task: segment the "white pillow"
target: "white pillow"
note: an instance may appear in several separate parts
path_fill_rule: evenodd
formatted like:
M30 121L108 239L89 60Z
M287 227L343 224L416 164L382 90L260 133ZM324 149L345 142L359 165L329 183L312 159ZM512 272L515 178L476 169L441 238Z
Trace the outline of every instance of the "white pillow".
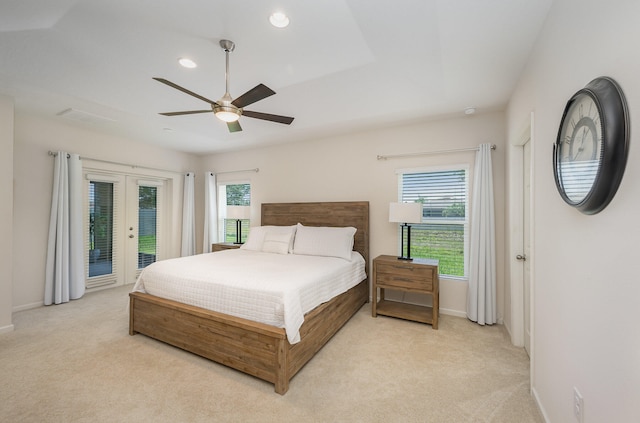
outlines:
M275 231L267 231L264 240L262 247L262 251L265 252L280 254L288 254L289 252L290 241L292 240L292 232L287 233L282 231L282 233Z
M255 226L250 228L249 233L247 237L247 241L239 247L243 249L254 251L261 251L264 240L266 233L266 227L259 226Z
M274 241L277 235L284 235L280 241L284 241L285 236L288 237L287 246L287 253L293 251L293 240L296 229L296 226L254 226L256 227L251 227L246 242L239 248L254 251L265 251L263 248L266 240L269 236L270 243ZM271 249L276 248L272 245L268 245L267 249ZM272 238L270 235L274 234Z
M297 226L293 252L295 254L325 256L342 258L350 261L354 242L354 235L357 229L353 227L320 227L304 226L298 222Z

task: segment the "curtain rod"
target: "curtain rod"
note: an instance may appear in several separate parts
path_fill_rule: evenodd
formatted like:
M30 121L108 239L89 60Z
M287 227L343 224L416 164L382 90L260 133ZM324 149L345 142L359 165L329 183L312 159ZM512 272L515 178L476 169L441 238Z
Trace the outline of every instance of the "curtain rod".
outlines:
M172 173L181 175L190 172L181 172L151 167L135 165L124 163L93 158L81 156L80 157L81 160L86 160L103 163L124 166L130 167L134 169L141 169ZM57 156L57 152L48 151L48 155L53 157Z
M392 158L400 158L416 156L427 155L445 154L452 153L471 151L478 151L480 147L472 147L468 148L464 148L426 152L410 153L394 155L378 155L376 160L386 160ZM495 144L491 144L491 150L495 150L497 148Z
M231 171L215 172L210 172L211 174L216 175L225 174L236 173L249 172L253 172L257 173L259 172L259 168L252 168L254 169L235 170Z

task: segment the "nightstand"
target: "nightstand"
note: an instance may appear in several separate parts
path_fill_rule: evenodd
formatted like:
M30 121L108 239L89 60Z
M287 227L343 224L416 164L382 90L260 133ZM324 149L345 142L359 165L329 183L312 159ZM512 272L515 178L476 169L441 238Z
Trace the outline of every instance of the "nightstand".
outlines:
M212 252L216 252L229 249L235 249L240 248L241 244L227 243L215 243L213 244L212 245Z
M373 260L372 282L373 286L372 316L383 315L431 324L434 330L438 328L439 301L439 285L438 260L430 259L413 259L412 261L400 260L396 256L382 255ZM385 300L385 289L407 292L413 292L431 295L433 300L433 307L422 306L395 301ZM378 287L380 292L378 301Z

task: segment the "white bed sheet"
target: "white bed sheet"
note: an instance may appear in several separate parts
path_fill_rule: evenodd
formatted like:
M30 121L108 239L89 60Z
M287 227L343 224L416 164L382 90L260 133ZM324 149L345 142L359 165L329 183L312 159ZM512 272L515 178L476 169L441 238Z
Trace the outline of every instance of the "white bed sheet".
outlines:
M353 251L351 261L333 257L325 257L291 254L277 254L237 249L160 261L152 264L142 271L133 289L136 292L145 292L152 295L278 327L284 328L290 344L300 342L299 330L304 320L304 315L319 305L348 290L366 278L364 258L358 253Z

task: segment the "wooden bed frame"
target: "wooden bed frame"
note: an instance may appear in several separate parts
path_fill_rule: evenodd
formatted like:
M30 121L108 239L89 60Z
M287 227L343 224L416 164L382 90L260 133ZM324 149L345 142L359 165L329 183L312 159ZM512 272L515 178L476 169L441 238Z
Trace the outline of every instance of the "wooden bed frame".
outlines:
M138 292L130 292L130 314L129 335L140 333L257 377L274 384L276 393L286 394L291 379L369 299L368 277L348 291L319 306L305 315L305 320L300 330L301 342L291 345L288 341L284 329L223 314ZM354 249L363 255L368 276L369 262L369 202L317 202L313 203L262 203L261 224L279 226L301 224L309 226L352 226L358 228L354 240Z

